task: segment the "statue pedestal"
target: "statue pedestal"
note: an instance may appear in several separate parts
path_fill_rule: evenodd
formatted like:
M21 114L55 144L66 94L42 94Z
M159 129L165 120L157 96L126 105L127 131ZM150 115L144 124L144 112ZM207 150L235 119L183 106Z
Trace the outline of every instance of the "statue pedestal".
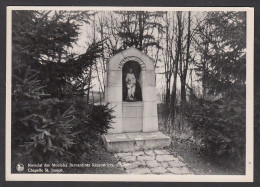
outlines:
M126 152L140 150L144 150L148 149L159 148L168 147L171 143L171 138L158 131L156 132L145 132L147 133L141 132L126 133L114 134L107 134L102 136L107 151L112 152Z

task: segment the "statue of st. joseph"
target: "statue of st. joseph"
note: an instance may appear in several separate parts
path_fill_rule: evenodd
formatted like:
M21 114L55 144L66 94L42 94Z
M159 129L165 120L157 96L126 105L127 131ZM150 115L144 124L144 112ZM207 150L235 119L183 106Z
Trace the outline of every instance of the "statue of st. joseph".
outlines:
M127 101L133 101L136 99L134 98L136 87L136 78L133 72L133 70L131 67L129 70L129 73L127 73L126 78L127 94Z

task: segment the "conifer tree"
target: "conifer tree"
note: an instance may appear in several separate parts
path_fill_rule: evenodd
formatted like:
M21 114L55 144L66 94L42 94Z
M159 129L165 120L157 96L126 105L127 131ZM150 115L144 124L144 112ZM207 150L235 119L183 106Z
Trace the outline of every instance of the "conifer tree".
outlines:
M96 142L100 134L106 133L112 119L111 110L104 106L94 106L84 100L84 91L79 83L74 80L89 76L87 70L90 65L94 63L94 59L100 56L100 42L90 45L85 53L79 55L68 52L78 38L78 29L81 19L86 19L86 12L69 12L63 11L59 12L49 11L13 11L12 20L13 27L12 32L12 118L12 163L13 167L20 162L53 162L57 160L67 162L79 162L86 155L91 155L96 145Z

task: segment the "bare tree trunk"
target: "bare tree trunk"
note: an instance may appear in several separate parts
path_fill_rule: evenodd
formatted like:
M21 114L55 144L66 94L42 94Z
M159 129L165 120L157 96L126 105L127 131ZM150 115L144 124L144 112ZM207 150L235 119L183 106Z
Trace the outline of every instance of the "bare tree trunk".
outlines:
M181 83L181 103L186 103L186 84L185 86L186 80L182 80Z
M187 71L189 66L190 52L191 35L191 27L190 29L191 23L191 12L189 12L188 15L188 33L187 40L186 57L186 61L182 63L184 63L183 68L181 68L180 76L181 80L181 101L182 103L186 103L186 85Z
M92 64L90 65L89 76L88 83L87 98L87 103L89 103L89 95L91 86L92 74ZM96 19L96 12L94 15L93 28L94 26L93 31L94 34L93 39L93 43L95 46L96 42L96 38L95 40L96 34L95 36L96 32L96 25L95 27ZM95 64L96 60L96 58L94 62Z
M138 15L139 17L139 21L138 19L139 25L139 50L142 51L143 49L143 38L144 30L143 25L144 27L143 23L144 25L144 17L143 19L144 15L144 12L140 11L142 12L137 13L140 15Z
M164 58L165 81L166 85L165 92L165 104L166 102L168 107L170 106L171 84L171 80L173 72L173 66L174 68L173 62L174 60L170 52L171 51L172 53L172 47L171 47L174 41L173 40L170 35L170 31L169 26L170 28L170 23L168 17L168 13L166 13L166 18L165 16L166 25L165 29L167 30L165 31L166 37L166 48ZM174 29L172 29L172 35L174 35Z
M177 83L178 65L179 61L183 60L182 59L181 56L182 38L183 31L182 28L182 12L177 12L177 20L178 30L177 47L176 58L175 62L174 75L174 79L172 89L170 105L170 111L171 119L174 120L175 116L176 98L177 87Z
M166 92L165 99L165 103L169 103L170 101L170 83L167 79L166 81Z

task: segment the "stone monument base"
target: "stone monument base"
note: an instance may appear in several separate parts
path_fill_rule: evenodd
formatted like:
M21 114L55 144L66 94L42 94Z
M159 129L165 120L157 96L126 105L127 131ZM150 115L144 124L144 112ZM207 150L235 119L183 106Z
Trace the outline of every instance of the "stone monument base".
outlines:
M112 152L126 152L140 150L150 149L157 148L161 148L169 146L171 143L171 138L158 131L159 132L137 132L129 133L111 134L107 134L102 136L105 147L107 151Z

